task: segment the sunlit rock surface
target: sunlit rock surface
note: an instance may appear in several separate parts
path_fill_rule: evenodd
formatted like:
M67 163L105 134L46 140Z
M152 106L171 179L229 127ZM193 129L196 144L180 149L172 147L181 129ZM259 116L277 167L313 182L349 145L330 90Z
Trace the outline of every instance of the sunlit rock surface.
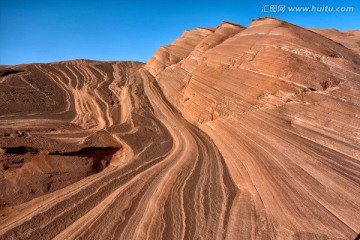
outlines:
M156 78L169 101L180 110L183 116L210 136L223 156L237 190L231 210L231 230L228 236L232 239L270 238L285 239L302 239L353 238L359 230L357 222L360 210L359 191L360 161L360 58L356 51L358 31L352 31L350 38L340 38L351 33L337 31L332 40L308 30L276 19L265 18L255 20L245 29L235 25L226 38L202 52L197 50L201 45L195 46L188 56L157 73ZM213 34L204 37L203 42L216 37L216 32L222 29L226 24L218 27ZM153 67L150 61L145 66L151 71ZM322 29L317 31L327 36ZM344 46L354 46L351 50ZM336 42L337 38L344 40Z
M247 28L227 21L214 28L199 28L187 31L170 45L161 47L146 64L135 62L101 62L85 60L0 67L0 205L0 239L231 239L354 239L359 232L360 202L360 62L358 43L359 31L309 30L272 18L255 19Z

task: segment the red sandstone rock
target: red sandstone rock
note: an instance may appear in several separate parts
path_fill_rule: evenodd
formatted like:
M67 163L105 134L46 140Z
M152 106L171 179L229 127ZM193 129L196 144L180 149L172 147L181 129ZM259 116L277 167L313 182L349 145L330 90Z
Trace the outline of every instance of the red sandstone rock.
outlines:
M32 64L0 68L0 183L2 187L0 217L0 239L265 239L354 239L358 232L360 179L360 58L357 44L359 32L330 30L306 29L272 18L255 19L247 28L226 21L216 28L200 28L188 31L168 46L161 47L146 64L131 62L101 62L82 60L44 64Z

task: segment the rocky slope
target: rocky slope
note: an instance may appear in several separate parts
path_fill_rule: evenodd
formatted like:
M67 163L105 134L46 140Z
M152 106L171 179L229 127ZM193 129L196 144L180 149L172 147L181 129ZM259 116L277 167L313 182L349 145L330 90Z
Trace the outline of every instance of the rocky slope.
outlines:
M352 239L358 234L360 175L360 57L356 45L358 31L329 33L325 30L306 29L272 18L255 19L247 28L226 21L215 28L199 28L188 31L168 46L161 47L146 64L134 62L100 62L80 60L47 64L31 64L0 68L0 183L3 190L0 195L0 239Z
M73 61L51 64L35 64L2 69L1 88L7 91L1 101L7 101L0 119L2 157L1 183L5 190L0 193L4 205L0 211L0 239L118 239L195 238L199 236L210 238L221 238L225 236L232 201L235 189L222 158L213 142L200 130L188 123L169 104L160 91L153 77L139 63L123 62L107 62ZM27 96L29 92L33 93L34 99Z
M358 43L351 38L346 38L340 43L310 31L276 19L265 18L254 20L247 29L226 22L213 31L208 30L201 40L188 39L194 46L183 59L171 62L160 58L158 53L171 48L177 41L165 48L161 48L145 66L156 78L169 101L180 111L185 118L207 133L213 140L223 156L237 190L232 209L232 219L234 226L231 238L247 239L254 238L309 239L324 238L352 238L359 229L357 222L360 203L358 196L360 175L360 114L360 55L344 46L354 46ZM227 31L222 38L215 42L219 32ZM161 69L153 62L160 62L164 65ZM196 29L189 32L197 32L201 30ZM354 31L353 37L360 31ZM209 46L202 51L204 45Z

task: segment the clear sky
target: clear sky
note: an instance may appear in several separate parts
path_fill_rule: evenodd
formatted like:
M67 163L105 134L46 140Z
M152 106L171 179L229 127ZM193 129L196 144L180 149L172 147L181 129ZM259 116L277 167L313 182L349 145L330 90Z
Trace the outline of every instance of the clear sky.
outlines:
M333 1L309 0L254 0L250 1L238 0L220 0L216 1L208 0L175 0L162 1L118 0L109 1L88 0L0 0L0 65L10 65L37 62L47 62L77 59L110 60L133 60L145 62L152 56L159 46L168 44L180 36L184 30L199 27L211 27L219 25L223 20L234 22L246 26L250 23L252 19L264 16L272 16L305 27L348 29L360 29L360 0ZM328 12L290 12L288 6L320 7L345 7L349 6L354 8L353 12L332 13ZM283 12L271 10L270 5L285 5L287 9Z

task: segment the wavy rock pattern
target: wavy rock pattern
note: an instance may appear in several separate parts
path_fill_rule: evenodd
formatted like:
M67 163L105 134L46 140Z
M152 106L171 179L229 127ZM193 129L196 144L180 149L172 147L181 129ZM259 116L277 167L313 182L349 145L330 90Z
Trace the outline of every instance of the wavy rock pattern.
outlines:
M230 27L235 30L203 52L198 51L200 43L183 59L156 73L156 77L165 95L187 120L196 125L211 137L223 156L237 190L231 211L232 221L235 227L230 239L319 239L338 238L349 239L354 238L359 230L358 223L360 202L358 196L360 184L360 115L358 114L360 105L360 58L358 54L338 43L313 32L276 19L266 18L253 21L247 29L234 25ZM218 27L212 34L203 37L202 43L217 37L216 33L231 24L227 23ZM145 67L151 72L153 66L150 60ZM342 42L353 47L351 38ZM352 36L357 36L355 30Z
M0 239L348 239L355 238L359 230L358 222L360 209L360 120L360 58L351 40L339 44L324 33L319 34L275 19L265 18L253 21L248 28L226 22L215 28L200 28L188 31L170 45L160 48L146 64L134 62L101 62L81 60L44 64L32 64L0 68L0 182L2 189L0 196Z
M30 239L120 239L149 239L162 238L167 239L222 238L226 237L230 214L229 210L235 195L235 189L223 160L216 147L205 134L184 120L165 100L151 75L137 63L103 63L80 61L43 65L20 66L22 72L4 78L2 84L12 92L18 89L10 84L19 78L27 84L35 75L37 77L35 94L48 96L47 101L28 103L32 105L39 104L39 114L35 111L25 120L16 116L24 116L23 111L17 115L15 106L3 111L1 122L2 129L13 129L27 133L23 138L10 134L2 137L2 145L5 150L2 160L21 153L14 150L16 145L26 145L23 157L28 161L18 169L10 168L3 172L3 183L9 190L2 194L2 198L11 200L16 194L9 189L23 190L44 183L49 175L54 183L63 186L62 175L81 172L72 168L71 162L64 166L63 161L77 161L74 165L77 169L82 161L88 161L96 155L103 160L108 160L108 167L99 173L91 175L64 188L50 193L41 189L32 189L28 195L38 191L48 193L18 206L4 207L2 211L0 236L5 239L25 238ZM63 101L57 109L47 108L53 98L46 90L58 93ZM102 151L104 146L112 146L117 151L105 156ZM29 183L24 179L31 173L34 177ZM23 192L23 200L28 200L27 194ZM87 149L97 150L89 153ZM50 124L54 130L48 130Z

